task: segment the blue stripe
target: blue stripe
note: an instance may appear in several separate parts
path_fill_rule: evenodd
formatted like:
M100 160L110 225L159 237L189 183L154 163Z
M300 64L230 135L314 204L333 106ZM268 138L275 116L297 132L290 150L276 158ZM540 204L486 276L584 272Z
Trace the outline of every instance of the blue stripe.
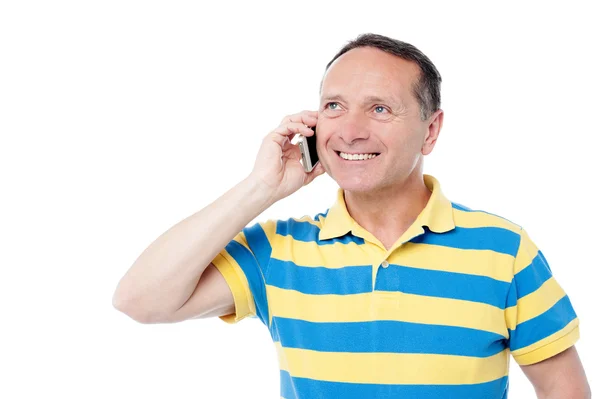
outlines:
M533 259L531 264L522 270L514 276L517 287L518 299L519 299L535 291L543 285L546 281L552 277L551 272L541 252L539 250L537 256Z
M510 284L489 277L442 271L413 268L391 264L387 269L379 268L375 289L382 291L396 291L419 295L466 300L488 304L504 309ZM331 294L340 295L367 293L372 292L372 266L349 266L337 269L299 266L292 262L272 259L271 264L268 284L284 289L292 289L306 294L319 295Z
M372 265L362 266L349 266L337 269L322 267L315 267L297 266L294 262L272 259L272 265L270 269L268 284L274 286L285 289L292 289L307 294L331 294L344 295L371 292L372 270Z
M445 246L454 248L474 250L489 250L514 256L516 256L520 241L520 235L504 228L494 227L488 227L468 228L458 227L448 232L442 234L430 233L416 237L410 241L416 243Z
M329 208L326 212L317 214L313 219L314 221L319 222L320 222L319 216L323 218L324 220L327 216L329 211Z
M504 310L506 304L506 297L510 287L510 283L501 281L485 276L434 270L430 270L400 266L391 265L387 268L379 268L375 289L385 291L398 291L410 294L464 300L488 304Z
M562 298L552 307L540 315L534 318L517 325L515 330L509 330L509 339L511 352L535 343L561 330L569 323L577 317L577 316L567 295Z
M467 212L474 212L472 209L458 203L452 202L452 206L455 210L456 209Z
M251 227L243 229L248 245L256 257L262 270L264 275L267 275L266 270L268 266L272 250L270 243L262 227L259 223L257 223Z
M319 240L318 237L320 230L320 228L309 222L303 221L297 221L293 219L288 219L286 222L281 220L277 221L276 233L284 236L291 235L295 240L305 242L316 242L320 245L330 245L339 242L345 244L352 242L360 245L365 243L363 238L356 237L351 234L347 234L341 237L327 240Z
M335 382L323 381L305 378L293 377L286 371L280 369L281 396L286 399L335 399L398 398L456 399L507 399L508 380L506 376L499 379L484 383L476 384L446 385L426 385L374 384Z
M226 250L236 261L239 264L247 279L253 296L258 318L267 326L269 317L266 292L264 279L271 255L271 247L264 231L258 222L252 226L242 229L250 250L233 240L226 246Z
M273 323L276 327L283 347L331 352L372 353L416 353L484 357L495 355L506 348L506 341L505 337L495 333L463 327L426 324L387 320L383 320L363 322L323 322L319 323L287 318L273 317Z
M294 381L288 371L280 370L280 394L283 399L296 399L313 398L311 397L320 398L324 398L321 392L317 395L309 396L311 395L301 395L297 394Z
M229 254L233 257L240 266L248 281L254 300L257 315L264 324L268 326L268 309L266 301L266 292L262 273L255 257L247 248L237 242L232 240L225 248Z

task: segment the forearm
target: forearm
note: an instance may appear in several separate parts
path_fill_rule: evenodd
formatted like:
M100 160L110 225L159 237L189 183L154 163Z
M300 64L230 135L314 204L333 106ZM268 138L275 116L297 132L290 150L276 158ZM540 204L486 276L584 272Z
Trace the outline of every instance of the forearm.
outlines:
M151 316L170 314L180 308L191 296L203 272L214 258L236 234L271 205L270 193L266 191L254 180L249 177L242 181L208 206L178 223L162 234L146 248L123 277L119 283L113 297L115 307L137 319L145 319Z

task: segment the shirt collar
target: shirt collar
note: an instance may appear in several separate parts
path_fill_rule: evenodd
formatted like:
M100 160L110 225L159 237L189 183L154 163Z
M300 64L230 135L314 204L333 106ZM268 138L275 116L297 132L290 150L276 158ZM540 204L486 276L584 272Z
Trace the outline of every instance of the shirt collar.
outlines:
M432 193L428 202L413 224L419 227L426 226L432 231L439 233L447 232L454 229L455 225L453 217L452 204L443 194L438 180L434 177L430 175L424 174L423 179L426 186ZM323 226L319 233L319 240L324 240L342 236L351 231L358 225L354 219L349 214L345 202L343 189L339 188L337 192L337 198L334 204L329 210L323 223Z

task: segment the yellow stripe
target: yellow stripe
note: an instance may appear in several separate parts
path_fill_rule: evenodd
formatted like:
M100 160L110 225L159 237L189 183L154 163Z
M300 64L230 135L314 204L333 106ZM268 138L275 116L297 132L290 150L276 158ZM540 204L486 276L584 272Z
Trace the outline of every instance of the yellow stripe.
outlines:
M579 319L576 318L561 330L527 347L522 348L513 352L513 356L516 362L521 365L527 365L539 362L563 351L573 345L580 338L579 325Z
M505 317L506 325L508 329L515 330L517 322L517 306L515 305L516 306L509 307L505 309Z
M489 277L500 281L512 282L514 257L510 255L488 251L466 250L434 245L406 243L402 250L394 252L388 260L392 263L423 269L455 272ZM269 235L271 241L273 258L285 261L292 261L298 265L309 267L321 267L325 266L333 269L351 266L378 265L384 260L387 252L377 246L367 242L361 245L352 242L345 244L339 242L328 245L319 245L315 242L295 241L291 235L285 236L275 234ZM504 228L519 233L519 227L499 217L480 212L466 212L454 210L460 214L463 222L463 227L484 227L489 225ZM293 220L308 222L320 228L320 223L316 222L308 217Z
M514 257L510 255L490 251L472 250L466 250L434 245L407 243L403 249L393 254L389 259L390 263L398 264L421 269L444 271L489 277L501 281L509 283L512 282Z
M555 279L551 276L540 288L517 301L517 325L536 317L545 312L557 303L562 298L566 295L565 291L561 288Z
M312 217L308 216L304 216L300 218L292 218L293 220L301 222L307 222L319 228L323 227L322 226L321 220L324 220L324 217L322 216L319 217L319 221L315 221Z
M438 298L393 292L383 292L347 295L311 295L267 285L267 292L272 317L283 317L315 322L349 322L387 320L391 320L464 327L493 332L508 338L503 310L487 304L468 301L444 298Z
M325 381L379 384L471 384L487 382L506 376L508 372L509 353L507 349L495 355L485 358L449 355L421 354L324 352L293 348L283 348L280 343L275 342L280 364L287 364L280 369L287 371L294 377L308 378Z
M497 227L506 229L519 234L521 228L514 223L502 218L502 217L479 211L474 211L468 212L453 208L453 214L455 225L459 227L477 228L478 227Z
M526 232L522 230L521 238L521 242L519 250L516 259L515 258L514 273L515 275L530 265L535 258L538 254L538 250L537 246L533 243Z
M261 226L268 240L271 242L272 237L276 236L277 220L272 219L260 223Z
M272 243L272 239L276 234L277 221L272 219L264 221L258 223L264 232L268 240ZM250 250L247 240L243 231L242 231L234 237L234 241L235 241L246 247L246 248ZM250 225L246 227L251 227Z
M240 244L250 251L250 249L248 245L247 240L243 231L240 231L232 240Z
M292 236L275 235L271 240L272 250L272 257L281 260L292 261L299 265L310 267L322 267L326 264L327 268L340 268L348 266L368 265L376 261L377 253L371 244L360 245L353 242L346 244L339 242L332 244L319 246L316 242L306 242L294 240Z
M230 324L236 323L248 316L256 315L256 311L252 294L249 288L249 284L245 275L235 260L223 249L213 260L212 262L223 276L232 292L234 299L235 309L235 313L228 315L218 316L224 321Z
M422 269L444 271L489 277L500 281L511 282L513 275L514 256L488 251L466 250L434 245L406 243L402 250L394 252L387 260L392 263ZM378 265L385 259L386 253L375 245L367 243L360 245L352 242L345 244L339 242L329 245L319 245L315 242L307 242L295 241L292 236L285 236L277 235L272 238L273 258L286 261L292 261L298 265L306 267L325 267L335 269L351 266Z
M544 313L553 306L566 295L565 291L559 285L555 279L551 277L540 287L537 290L518 300L516 305L505 309L506 326L513 331L519 324L532 319Z

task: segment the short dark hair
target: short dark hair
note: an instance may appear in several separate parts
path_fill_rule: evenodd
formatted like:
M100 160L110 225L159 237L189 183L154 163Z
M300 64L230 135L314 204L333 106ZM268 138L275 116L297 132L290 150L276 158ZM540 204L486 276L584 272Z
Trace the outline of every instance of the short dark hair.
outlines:
M366 33L360 35L355 39L347 43L333 58L327 65L325 69L325 73L337 58L350 50L361 47L371 47L376 48L406 60L411 61L417 64L421 71L419 79L413 83L413 94L419 103L421 120L425 120L440 108L441 100L440 88L442 79L440 74L435 66L429 58L414 46L408 43L382 35L371 33ZM321 82L322 89L323 79Z

